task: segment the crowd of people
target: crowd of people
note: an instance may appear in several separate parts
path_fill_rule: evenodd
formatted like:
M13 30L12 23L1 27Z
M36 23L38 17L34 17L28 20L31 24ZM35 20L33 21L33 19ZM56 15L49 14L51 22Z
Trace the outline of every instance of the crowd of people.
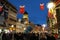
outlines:
M15 34L11 33L3 33L2 38L2 40L56 40L54 36L50 33L13 33Z
M52 33L29 33L36 26L31 23L29 23L29 26L27 27L27 30L24 31L28 33L2 33L2 36L0 36L2 38L2 40L56 40L56 38L54 37ZM8 8L5 6L5 4L2 3L0 3L0 17L3 16L5 20L8 18ZM6 25L6 21L4 21L5 26ZM21 21L23 24L24 20L23 21ZM41 26L41 25L37 25L37 26ZM5 14L3 15L3 14ZM19 23L21 23L19 22ZM32 26L32 27L31 26ZM28 31L27 31L28 30Z

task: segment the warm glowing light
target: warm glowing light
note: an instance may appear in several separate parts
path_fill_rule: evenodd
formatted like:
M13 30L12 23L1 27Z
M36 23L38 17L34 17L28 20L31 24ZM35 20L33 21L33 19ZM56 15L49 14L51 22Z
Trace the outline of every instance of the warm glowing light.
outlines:
M18 19L18 22L21 22L21 19Z
M14 25L10 26L13 27L14 27Z
M42 29L44 32L45 27L43 27Z
M5 33L10 33L10 31L6 29L5 30L4 29Z
M55 4L52 2L51 2L47 4L47 8L49 8L50 9L55 7Z
M26 30L26 28L23 29Z
M2 29L0 29L0 34L2 31Z
M23 18L28 18L28 15L24 15Z
M41 25L44 27L46 27L46 24Z
M49 12L53 14L54 10L53 9L49 9Z

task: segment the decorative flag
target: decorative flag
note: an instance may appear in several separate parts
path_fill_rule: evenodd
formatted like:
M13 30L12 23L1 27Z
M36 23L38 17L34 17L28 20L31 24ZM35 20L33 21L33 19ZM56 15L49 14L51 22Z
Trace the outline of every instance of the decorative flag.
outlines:
M24 14L25 10L25 6L20 6L20 8L19 12L22 14Z
M25 0L24 1L21 0L20 2L22 2L22 3L19 3L21 7L23 5L25 6L24 8L25 8L25 11L27 11L28 12L29 21L33 22L34 24L42 24L45 23L46 16L43 17L44 20L39 19L44 15L46 15L48 13L48 8L46 6L48 2L50 2L50 0L43 0L41 1L41 0L35 0L35 3L34 0L31 1L31 0L29 0L29 4L28 1L25 1ZM17 18L22 18L23 17L23 14L20 13L20 10L19 10L19 12L17 13ZM44 4L44 6L43 6L43 10L40 9L40 4ZM40 21L44 21L43 23L40 22ZM37 14L37 12L39 13ZM35 19L37 19L36 21ZM43 14L43 13L45 13ZM37 16L37 15L39 15ZM36 7L37 7L37 8ZM19 9L20 9L20 8ZM19 13L20 13L20 14ZM25 14L25 13L24 13Z
M0 6L0 12L2 12L3 8L3 6Z
M44 3L41 3L40 5L40 9L43 10L44 10Z

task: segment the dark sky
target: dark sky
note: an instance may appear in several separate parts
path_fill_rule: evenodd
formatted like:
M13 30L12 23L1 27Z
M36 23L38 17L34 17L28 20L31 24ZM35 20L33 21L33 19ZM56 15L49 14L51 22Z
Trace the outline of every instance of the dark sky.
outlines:
M14 5L17 9L18 10L19 10L19 6L21 5L25 5L25 11L27 11L29 16L29 21L33 22L35 24L47 24L47 13L48 15L47 3L51 0L8 0L10 3ZM40 3L44 3L44 10L41 10L40 7ZM22 13L21 15L18 11L17 15L17 18L22 18Z

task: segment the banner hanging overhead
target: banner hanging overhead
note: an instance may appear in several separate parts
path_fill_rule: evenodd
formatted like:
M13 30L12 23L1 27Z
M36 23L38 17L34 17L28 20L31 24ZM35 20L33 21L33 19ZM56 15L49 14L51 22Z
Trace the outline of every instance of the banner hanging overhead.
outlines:
M33 22L34 24L46 24L47 23L47 16L48 16L48 8L47 8L47 3L50 2L50 0L35 0L35 1L34 0L20 0L20 1L16 1L16 0L14 0L14 1L13 0L9 0L10 2L13 3L17 8L19 10L20 13L17 13L17 18L22 18L23 16L22 16L24 12L24 11L27 11L28 12L28 18L29 18L29 21ZM20 5L25 5L26 6L21 9L19 8ZM13 2L15 2L15 3L13 3ZM17 6L16 4L18 4ZM23 10L23 11L20 11ZM12 1L13 1L13 2ZM19 9L20 9L20 10Z
M40 9L43 10L44 10L44 3L41 3L40 5Z
M25 10L25 6L23 5L24 6L20 6L20 10L19 10L21 14L24 14Z

